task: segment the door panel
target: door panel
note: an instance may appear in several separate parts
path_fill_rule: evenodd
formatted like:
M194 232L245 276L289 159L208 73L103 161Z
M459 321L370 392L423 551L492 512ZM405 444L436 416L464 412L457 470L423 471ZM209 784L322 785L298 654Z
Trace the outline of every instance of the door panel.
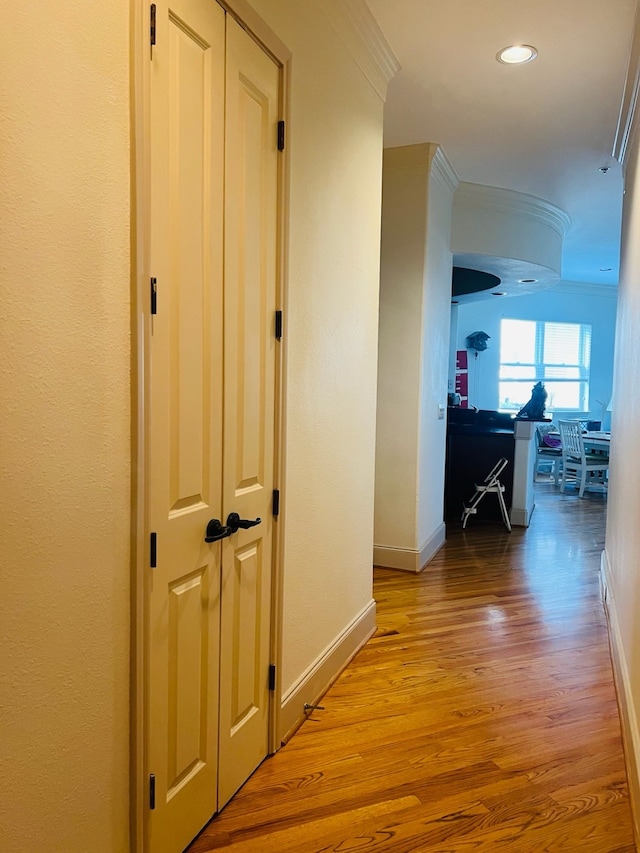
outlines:
M209 0L167 0L157 3L157 40L151 64L151 274L157 278L157 314L151 317L149 397L149 527L157 533L157 567L150 570L149 621L148 765L156 780L155 809L150 811L148 847L154 853L176 853L184 848L215 811L218 764L220 546L203 542L208 520L221 515L222 299L225 12Z
M206 707L202 701L207 694L206 686L208 679L209 620L202 603L206 600L210 583L208 566L203 566L190 577L180 578L169 585L169 659L169 684L174 686L169 695L168 733L169 747L168 752L169 762L167 799L171 799L189 777L200 771L207 753Z
M208 102L211 96L211 47L170 12L170 54L173 60L169 86L170 125L173 131L170 147L169 170L170 187L169 210L171 251L170 270L171 298L169 307L170 341L171 485L172 512L202 503L204 493L208 492L209 420L205 415L210 409L208 375L213 367L205 352L210 336L208 327L212 312L207 310L211 284L209 251L206 244L208 207L206 195L209 185L205 155L210 146L210 135Z
M225 262L224 285L225 318L224 465L223 492L224 513L236 512L244 519L262 518L260 524L224 540L221 609L221 680L219 805L220 809L267 754L272 538L272 500L273 492L275 364L274 314L276 302L277 116L279 73L277 66L234 20L227 20L225 211Z
M261 685L255 675L259 672L260 650L260 629L261 615L259 610L261 586L261 575L260 542L254 543L243 549L236 549L234 567L230 579L230 608L233 613L233 648L242 650L234 664L233 669L239 676L232 681L232 696L230 722L232 731L244 724L260 705L260 693Z

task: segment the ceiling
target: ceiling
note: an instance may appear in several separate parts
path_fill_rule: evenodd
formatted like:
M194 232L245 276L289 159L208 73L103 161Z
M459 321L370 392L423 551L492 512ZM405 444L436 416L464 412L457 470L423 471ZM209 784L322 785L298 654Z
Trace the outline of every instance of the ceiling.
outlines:
M631 46L636 0L374 0L366 0L402 68L389 86L385 110L385 148L427 142L440 144L461 180L524 192L559 206L572 220L564 239L562 279L571 281L615 285L618 279L622 183L621 167L612 155ZM495 57L500 48L521 43L536 46L539 57L519 67L499 63Z

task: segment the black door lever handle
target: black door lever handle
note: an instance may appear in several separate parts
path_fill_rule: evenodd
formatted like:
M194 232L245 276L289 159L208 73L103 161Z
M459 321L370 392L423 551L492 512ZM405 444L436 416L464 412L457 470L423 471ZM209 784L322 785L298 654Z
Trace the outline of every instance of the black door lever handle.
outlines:
M226 522L227 526L231 533L235 533L240 528L247 529L261 523L261 518L256 518L255 520L245 519L241 519L238 513L233 512L229 514Z
M220 520L214 518L209 521L206 530L205 539L204 541L208 543L214 542L230 536L236 530L231 530L229 526L222 526Z

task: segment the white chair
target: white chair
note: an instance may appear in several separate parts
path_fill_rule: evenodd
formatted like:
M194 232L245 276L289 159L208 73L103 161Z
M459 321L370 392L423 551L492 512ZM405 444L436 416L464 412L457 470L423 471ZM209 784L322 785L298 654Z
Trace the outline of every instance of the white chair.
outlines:
M550 424L539 424L536 429L536 437L537 441L535 474L540 473L540 465L545 464L550 465L555 485L558 486L562 459L562 451L560 446L551 446L544 443L545 436L554 435L560 445L560 437L554 432L555 428Z
M588 453L585 450L580 421L560 420L558 424L562 445L562 460L561 491L564 492L567 478L573 475L579 488L579 495L582 499L585 489L596 485L600 488L607 486L607 473L609 465L609 459L601 455Z

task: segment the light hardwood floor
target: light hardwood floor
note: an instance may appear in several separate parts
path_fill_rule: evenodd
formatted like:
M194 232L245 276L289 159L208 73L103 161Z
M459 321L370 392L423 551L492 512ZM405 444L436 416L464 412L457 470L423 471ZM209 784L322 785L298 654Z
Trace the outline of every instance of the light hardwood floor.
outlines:
M324 697L325 710L314 712L289 743L261 766L231 802L189 848L189 853L221 849L242 853L484 853L633 853L632 825L604 613L599 592L599 561L604 539L605 497L593 494L582 500L570 489L564 497L550 484L537 485L537 506L530 529L515 528L510 535L499 523L484 523L472 517L465 532L451 524L446 546L421 575L375 569L374 593L378 606L378 631Z

